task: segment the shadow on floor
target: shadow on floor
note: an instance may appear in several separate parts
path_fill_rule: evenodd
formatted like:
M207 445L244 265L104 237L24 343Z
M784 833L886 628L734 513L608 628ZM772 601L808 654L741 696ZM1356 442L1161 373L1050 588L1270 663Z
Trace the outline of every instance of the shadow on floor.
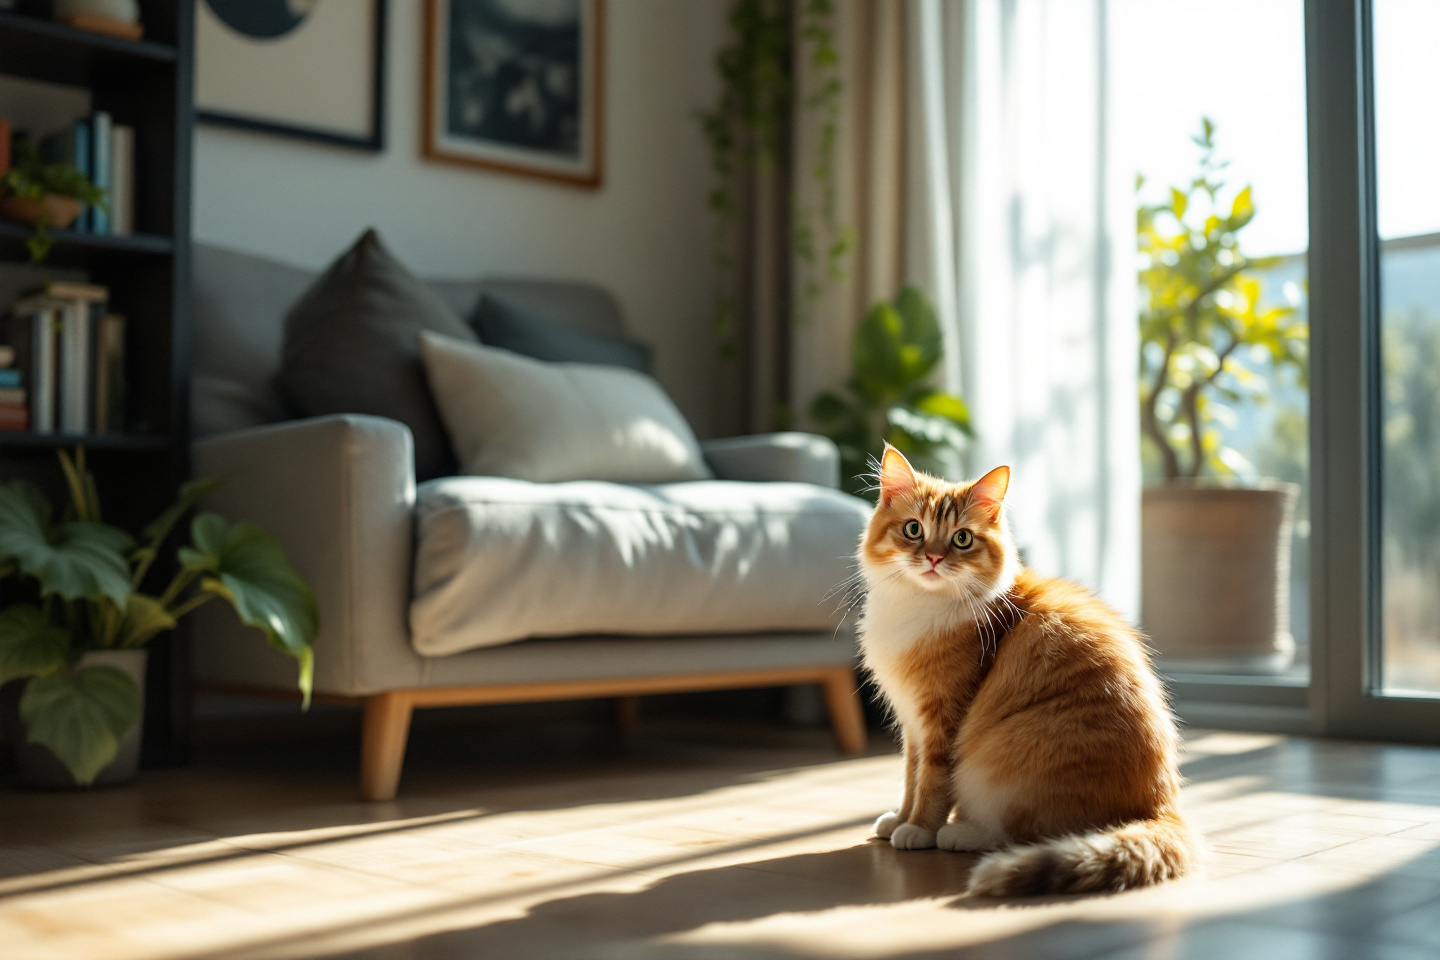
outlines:
M1098 901L1108 896L1056 897L1004 902L972 899L963 895L975 857L931 851L900 853L874 840L849 848L700 870L666 878L635 892L588 893L542 902L523 917L447 931L343 955L361 960L419 960L456 957L595 958L702 960L734 960L739 957L796 960L832 955L834 943L790 946L764 934L728 938L729 942L686 942L676 937L702 927L930 899L953 898L948 905L959 910L1027 909L1062 902ZM1440 914L1440 886L1417 882L1402 870L1348 890L1200 920L1161 915L1148 919L1086 920L1070 917L991 939L971 936L969 945L878 953L869 942L858 953L893 960L935 960L945 957L1077 960L1114 957L1129 960L1229 960L1299 958L1334 960L1419 960L1440 945L1440 938L1424 947L1423 918ZM264 943L262 952L292 953L305 945L301 939ZM374 929L424 918L423 914L387 918ZM1409 938L1396 916L1416 918ZM893 923L894 919L878 913L874 923ZM456 907L431 913L437 920Z
M6 789L0 796L0 817L34 824L26 836L5 838L4 846L95 845L82 856L92 862L118 864L126 874L141 875L242 858L252 851L235 846L178 851L211 840L232 840L253 834L296 834L282 842L267 842L266 849L280 853L333 842L339 837L371 837L516 812L540 812L576 806L679 798L766 779L781 772L838 761L827 733L751 725L673 724L627 739L593 723L549 725L520 730L429 729L412 737L399 799L384 803L364 803L357 799L358 744L350 737L230 746L202 751L187 768L143 771L137 784L87 791L49 792ZM0 878L46 873L52 860L0 857ZM23 887L26 894L88 884L92 879L61 875ZM135 863L132 856L177 848L177 856Z

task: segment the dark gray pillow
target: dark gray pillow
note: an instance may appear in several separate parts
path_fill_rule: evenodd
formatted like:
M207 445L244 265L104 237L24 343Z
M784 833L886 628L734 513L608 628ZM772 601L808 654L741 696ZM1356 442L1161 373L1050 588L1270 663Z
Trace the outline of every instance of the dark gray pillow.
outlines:
M330 266L291 309L286 319L284 346L276 385L296 416L316 416L339 413L359 413L383 416L405 423L414 435L417 478L422 480L452 473L456 461L429 390L419 356L419 333L424 330L474 342L475 335L454 312L389 253L372 228Z
M651 373L651 353L648 347L633 340L573 329L512 303L485 293L470 318L471 326L483 344L504 349L536 359L554 362L574 362L625 367L647 374Z

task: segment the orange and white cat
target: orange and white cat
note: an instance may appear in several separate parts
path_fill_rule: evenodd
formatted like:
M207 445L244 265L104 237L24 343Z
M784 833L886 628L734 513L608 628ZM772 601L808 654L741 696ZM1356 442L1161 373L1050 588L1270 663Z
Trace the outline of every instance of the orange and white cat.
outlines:
M1111 608L1079 586L1023 569L1004 516L1010 468L1001 466L971 484L950 484L915 471L898 451L887 447L880 470L878 503L861 543L859 558L868 589L861 629L863 656L904 730L905 784L900 809L879 817L874 830L897 848L989 851L972 872L970 891L986 897L1117 890L1175 879L1193 870L1199 856L1199 844L1178 811L1179 776L1176 727L1140 635Z

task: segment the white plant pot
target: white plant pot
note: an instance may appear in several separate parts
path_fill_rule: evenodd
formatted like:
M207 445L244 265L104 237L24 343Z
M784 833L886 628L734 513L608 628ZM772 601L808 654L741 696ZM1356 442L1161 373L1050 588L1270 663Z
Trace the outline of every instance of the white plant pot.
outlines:
M97 774L92 786L114 785L131 782L137 777L141 742L147 651L143 649L93 651L81 658L78 667L102 665L119 669L134 681L139 691L142 705L141 715L121 738L115 758ZM16 744L16 764L21 786L50 789L76 788L77 784L69 771L47 747L26 742Z
M1295 643L1290 631L1289 606L1290 555L1294 507L1300 489L1293 483L1275 483L1252 489L1173 483L1144 490L1142 502L1142 625L1159 657L1158 667L1168 672L1193 672L1262 674L1282 672L1293 663Z

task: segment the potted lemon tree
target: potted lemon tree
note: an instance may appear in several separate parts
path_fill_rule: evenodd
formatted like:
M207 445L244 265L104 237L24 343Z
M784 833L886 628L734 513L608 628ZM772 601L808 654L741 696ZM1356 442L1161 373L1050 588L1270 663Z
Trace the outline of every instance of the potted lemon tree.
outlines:
M1242 481L1243 459L1225 444L1223 428L1237 404L1263 401L1273 376L1289 368L1304 378L1309 328L1293 307L1263 300L1260 273L1279 261L1245 254L1240 235L1256 214L1248 185L1224 203L1223 163L1216 159L1213 122L1206 118L1195 141L1201 153L1198 175L1187 185L1171 188L1165 202L1138 207L1138 245L1142 260L1140 328L1140 414L1148 471L1161 481L1144 489L1142 505L1142 621L1167 669L1265 673L1285 669L1293 659L1294 642L1289 631L1289 556L1297 485L1264 480Z
M0 611L0 686L15 680L19 686L18 719L25 736L17 746L17 768L25 785L57 787L125 782L135 777L138 763L146 644L202 604L219 598L231 605L243 622L262 630L274 647L297 660L299 687L308 705L312 671L311 644L318 629L318 612L310 589L290 566L278 541L251 523L229 523L214 513L199 513L189 522L189 541L175 552L178 569L158 594L143 591L177 527L219 482L201 479L182 486L178 500L136 538L102 521L96 484L79 449L74 457L59 453L69 500L59 516L39 489L20 479L0 485L0 574L11 602Z

